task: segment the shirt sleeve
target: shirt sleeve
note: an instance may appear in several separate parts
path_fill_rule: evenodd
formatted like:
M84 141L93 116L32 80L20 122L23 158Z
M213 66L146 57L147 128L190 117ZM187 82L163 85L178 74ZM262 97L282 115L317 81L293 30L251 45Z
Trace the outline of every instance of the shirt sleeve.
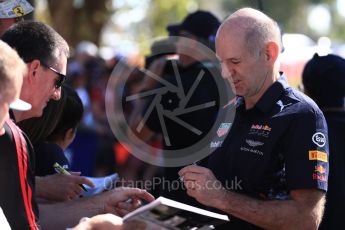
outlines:
M327 185L329 169L329 165L328 161L329 157L328 134L327 125L324 117L322 113L319 109L312 108L302 112L303 113L297 113L291 123L290 128L286 136L287 141L284 147L285 167L288 187L290 190L314 188L327 191Z
M41 143L40 145L36 146L35 145L36 155L36 175L38 176L42 176L51 175L56 173L53 167L53 165L56 161L58 163L67 170L69 170L69 163L67 159L64 154L63 150L57 145L52 143Z

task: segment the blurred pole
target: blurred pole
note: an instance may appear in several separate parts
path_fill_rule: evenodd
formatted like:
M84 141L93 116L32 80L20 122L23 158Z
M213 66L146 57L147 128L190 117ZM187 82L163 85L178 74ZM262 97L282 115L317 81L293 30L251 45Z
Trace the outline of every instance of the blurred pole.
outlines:
M262 0L258 0L258 9L263 12L263 4Z

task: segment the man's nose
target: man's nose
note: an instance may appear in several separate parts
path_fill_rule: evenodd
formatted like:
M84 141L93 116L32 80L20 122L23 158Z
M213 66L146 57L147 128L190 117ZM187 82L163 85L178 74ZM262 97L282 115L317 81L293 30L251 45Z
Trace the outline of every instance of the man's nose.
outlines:
M55 101L60 100L61 96L61 87L60 87L56 89L55 87L54 92L52 95L51 99L55 100L57 100Z
M227 78L231 77L231 71L230 71L228 66L224 64L222 64L221 68L222 72L221 70L221 74L223 78L223 79L227 79Z

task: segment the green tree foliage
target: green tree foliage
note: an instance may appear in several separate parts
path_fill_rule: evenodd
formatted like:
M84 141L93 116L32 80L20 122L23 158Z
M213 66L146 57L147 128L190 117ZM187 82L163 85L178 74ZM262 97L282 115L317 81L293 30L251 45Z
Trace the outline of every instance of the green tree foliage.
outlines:
M166 26L173 23L178 23L188 14L187 9L188 5L193 3L195 1L189 0L168 0L170 1L162 0L152 0L150 9L148 15L147 19L152 25L152 36L158 36L167 35Z
M75 45L81 40L89 40L97 44L99 43L100 34L102 29L104 25L109 19L112 13L109 8L110 0L85 0L81 1L69 0L48 0L48 7L50 14L50 22L53 27L67 40L70 45ZM79 5L75 4L79 2Z
M132 23L129 31L118 31L115 27L114 31L121 33L129 33L129 37L140 43L144 43L148 40L160 36L167 36L166 25L180 22L189 12L197 8L209 10L211 6L216 6L211 8L216 10L216 14L224 16L242 7L246 6L260 9L278 21L283 30L290 33L304 33L315 39L321 35L310 29L307 23L308 14L310 7L319 4L327 4L332 16L332 22L330 33L326 35L337 40L344 41L345 37L345 21L343 17L339 15L336 9L336 0L229 0L216 0L212 1L206 0L147 0L149 5L144 19L139 22ZM89 40L99 44L102 29L114 13L130 10L125 8L113 8L114 2L121 2L128 3L124 0L47 0L49 12L48 17L44 16L43 18L63 35L71 45L75 45L81 40ZM34 0L30 0L33 4ZM36 0L36 3L41 0Z
M301 33L306 34L315 39L321 36L321 35L310 29L307 23L308 14L311 6L315 6L319 4L323 4L327 5L330 11L331 15L331 28L329 34L325 35L333 39L338 40L345 41L345 22L344 18L339 15L336 8L336 0L288 0L284 1L270 0L234 0L230 1L226 0L221 0L223 7L228 14L242 7L250 7L260 9L264 12L269 15L273 18L278 21L284 32L293 33ZM321 17L320 20L324 20Z

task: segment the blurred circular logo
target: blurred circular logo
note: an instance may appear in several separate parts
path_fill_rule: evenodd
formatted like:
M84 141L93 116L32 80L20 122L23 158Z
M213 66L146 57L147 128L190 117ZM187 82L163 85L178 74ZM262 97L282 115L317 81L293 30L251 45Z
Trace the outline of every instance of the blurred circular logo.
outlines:
M236 96L226 81L222 79L219 62L214 52L202 43L185 37L170 37L161 42L157 42L147 60L150 65L143 69L139 69L130 65L124 57L116 65L108 82L106 93L106 111L108 120L113 133L120 142L124 144L128 151L145 162L159 166L172 167L184 166L200 160L212 153L211 145L213 140L217 135L220 126L225 122L232 123L234 116L234 110L228 113L226 109L221 108ZM172 54L178 54L178 59Z

